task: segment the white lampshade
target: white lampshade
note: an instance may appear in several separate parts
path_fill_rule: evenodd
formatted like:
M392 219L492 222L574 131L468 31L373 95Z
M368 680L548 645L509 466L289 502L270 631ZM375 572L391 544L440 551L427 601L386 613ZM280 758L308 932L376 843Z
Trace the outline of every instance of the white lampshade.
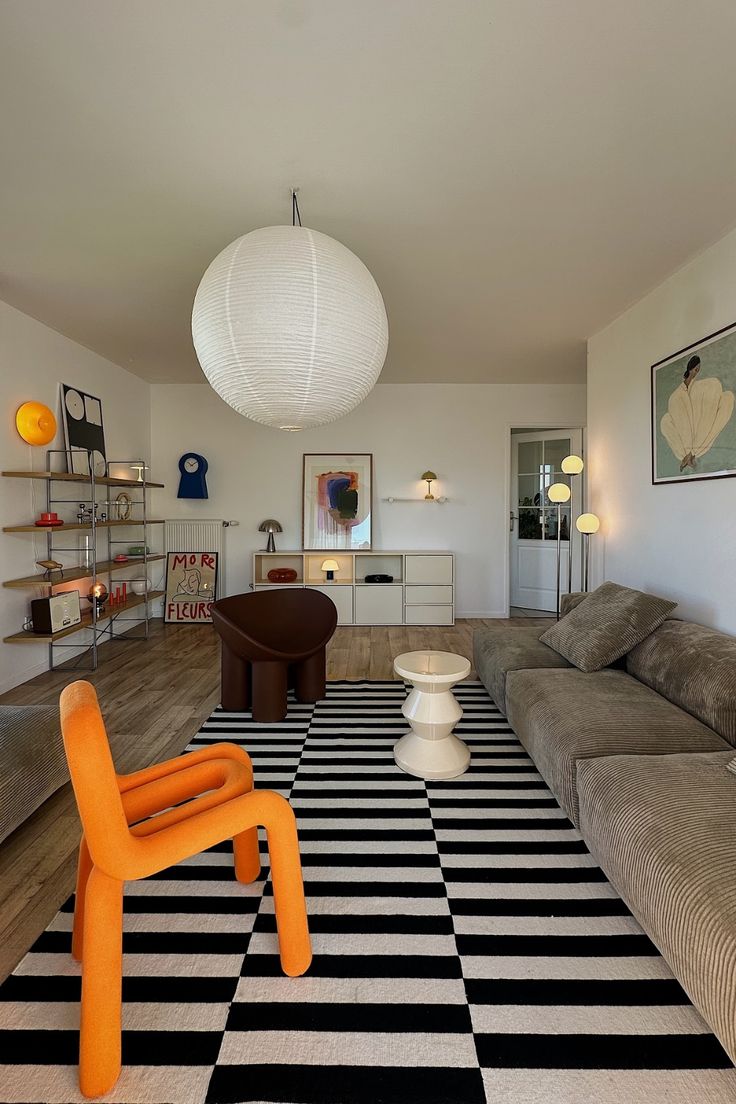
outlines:
M561 468L563 473L573 475L581 474L584 468L584 462L582 458L574 454L572 454L565 457L561 463Z
M327 559L322 562L321 569L324 571L339 571L339 563L334 559Z
M257 422L289 431L319 426L337 420L358 405L374 387L384 363L388 344L388 323L382 296L370 272L359 258L339 242L317 231L297 226L272 226L252 231L232 242L211 262L197 290L192 315L192 334L197 357L210 384L231 407Z
M547 489L547 494L551 503L565 503L570 499L571 493L569 486L562 483L553 483Z
M579 516L576 521L576 527L580 533L589 535L598 532L600 525L600 520L597 515L590 513L584 513Z

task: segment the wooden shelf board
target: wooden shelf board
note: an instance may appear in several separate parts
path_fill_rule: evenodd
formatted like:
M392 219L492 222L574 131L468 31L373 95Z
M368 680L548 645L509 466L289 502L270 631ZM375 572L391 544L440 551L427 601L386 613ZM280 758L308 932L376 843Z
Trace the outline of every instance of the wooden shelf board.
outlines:
M8 533L35 532L63 532L83 530L91 531L92 526L88 524L76 523L66 523L60 526L48 526L24 525L3 527L3 532ZM135 526L165 524L163 519L146 519L145 524L142 519L129 519L125 521L115 520L98 521L95 525L97 529L123 526Z
M91 610L84 614L80 623L52 634L39 634L23 631L4 638L4 643L52 643L80 631L93 627ZM109 620L126 611L141 605L146 601L146 597L151 601L164 595L164 591L151 591L147 596L132 595L126 602L112 607L107 603L104 610L99 613L97 619L97 625Z
M22 578L6 581L2 585L8 588L25 588L37 586L52 587L80 579L92 577L92 568L74 567L65 568L63 578L57 571L53 573L55 577L51 580L45 579L45 573L33 575ZM127 568L143 565L143 558L134 557L121 564L112 560L98 561L97 566L97 574L110 573ZM148 555L147 563L166 559L163 554Z
M1 476L13 478L25 478L40 479L50 481L77 482L90 483L89 477L82 474L44 471L37 472L29 471L3 471ZM140 487L144 484L135 479L128 479L113 477L95 477L95 483L108 486ZM156 482L146 481L145 486L149 488L164 488L165 484Z

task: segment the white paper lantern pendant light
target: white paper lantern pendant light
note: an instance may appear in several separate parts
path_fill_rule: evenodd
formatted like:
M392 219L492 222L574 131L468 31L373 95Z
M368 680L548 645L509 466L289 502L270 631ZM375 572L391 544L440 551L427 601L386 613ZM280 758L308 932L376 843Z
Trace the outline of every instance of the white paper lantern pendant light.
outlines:
M338 419L356 407L374 387L385 361L388 343L388 324L382 296L370 272L359 258L334 238L302 226L296 194L292 189L292 225L272 226L255 230L230 243L210 264L196 292L192 317L192 334L196 353L207 380L220 396L239 413L260 423L288 431L316 427Z

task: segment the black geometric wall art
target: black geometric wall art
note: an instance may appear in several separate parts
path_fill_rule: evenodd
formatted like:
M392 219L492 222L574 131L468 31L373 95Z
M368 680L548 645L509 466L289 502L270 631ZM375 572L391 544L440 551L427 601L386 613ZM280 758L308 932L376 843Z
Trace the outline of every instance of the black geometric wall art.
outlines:
M105 475L106 452L101 400L79 389L61 383L61 407L68 467L73 473L89 475L88 455L91 451L95 475L100 476Z

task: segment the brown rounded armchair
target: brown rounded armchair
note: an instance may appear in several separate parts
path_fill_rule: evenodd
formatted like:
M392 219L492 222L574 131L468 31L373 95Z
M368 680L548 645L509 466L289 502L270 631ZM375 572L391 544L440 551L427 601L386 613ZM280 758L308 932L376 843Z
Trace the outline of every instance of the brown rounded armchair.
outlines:
M319 591L295 588L263 591L227 597L212 603L212 621L222 641L221 676L221 703L224 710L236 712L252 710L253 720L267 723L282 720L287 714L287 691L293 685L298 702L315 702L326 695L326 645L334 633L337 621L337 610L330 598Z

